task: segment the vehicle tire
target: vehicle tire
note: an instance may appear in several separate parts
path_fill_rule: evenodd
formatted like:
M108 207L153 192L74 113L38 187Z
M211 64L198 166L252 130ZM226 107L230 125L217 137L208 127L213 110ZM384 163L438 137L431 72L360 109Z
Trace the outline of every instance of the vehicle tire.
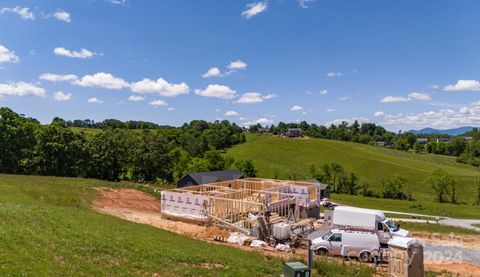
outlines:
M319 256L328 256L329 254L328 250L321 248L315 251L315 253Z
M359 257L359 261L364 262L371 262L372 260L371 254L370 253L365 251L365 252L360 253Z

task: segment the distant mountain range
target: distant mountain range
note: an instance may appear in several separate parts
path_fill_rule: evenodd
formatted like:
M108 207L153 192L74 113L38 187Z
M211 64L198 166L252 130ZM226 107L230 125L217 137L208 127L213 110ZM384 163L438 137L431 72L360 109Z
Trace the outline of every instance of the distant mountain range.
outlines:
M475 127L468 126L464 126L466 127L463 127L448 129L443 130L439 129L429 128L425 128L418 130L413 130L407 131L414 134L428 134L445 135L456 136L461 135L472 130Z

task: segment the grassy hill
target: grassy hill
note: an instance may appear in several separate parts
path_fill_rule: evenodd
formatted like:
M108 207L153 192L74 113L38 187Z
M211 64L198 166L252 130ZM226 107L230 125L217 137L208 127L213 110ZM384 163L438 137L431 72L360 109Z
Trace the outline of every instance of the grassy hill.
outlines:
M281 259L264 256L255 252L249 252L226 246L210 244L151 227L126 221L110 216L99 214L91 210L89 206L97 192L89 188L94 186L115 187L121 184L85 179L4 175L0 174L0 276L83 276L131 276L135 275L152 276L204 276L232 276L279 275L282 270L282 263Z
M408 178L408 183L404 190L412 193L416 201L404 201L379 199L345 195L333 195L336 200L360 206L393 210L470 218L480 218L480 208L473 205L476 194L476 189L473 183L476 179L480 179L480 171L472 166L457 163L453 157L411 153L356 143L319 139L292 139L275 137L267 135L248 135L246 143L232 147L227 154L236 159L252 159L260 177L285 179L289 178L302 179L310 178L308 170L310 164L320 165L331 162L336 162L342 164L346 170L356 173L361 180L368 181L374 190L381 191L381 179L396 173ZM433 189L424 182L435 168L442 168L454 176L457 180L457 189L459 201L466 203L457 205L434 203Z

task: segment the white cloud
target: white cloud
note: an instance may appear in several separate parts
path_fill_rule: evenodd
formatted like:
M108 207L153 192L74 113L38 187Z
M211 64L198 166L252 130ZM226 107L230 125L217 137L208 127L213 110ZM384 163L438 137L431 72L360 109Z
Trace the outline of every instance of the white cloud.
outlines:
M408 94L408 97L413 100L426 101L430 101L431 99L430 95L426 93L414 92Z
M128 5L129 1L127 0L106 0L109 2L114 5L124 6Z
M4 46L2 45L0 45L0 64L3 63L17 63L21 60L19 58L15 53L15 52L10 50Z
M312 92L310 91L306 91L305 94L310 95L312 95Z
M148 104L156 107L161 106L168 106L167 102L166 102L162 100L156 100L152 101Z
M407 128L427 127L431 127L444 129L464 126L469 125L477 126L480 125L480 101L471 103L467 106L462 107L458 109L453 109L447 108L434 111L428 111L420 113L401 113L393 115L385 115L383 125L393 125L397 127Z
M263 95L262 98L267 100L270 99L275 98L278 96L275 94L266 94L268 95Z
M90 97L87 101L87 103L96 104L100 104L104 103L103 101L95 97L91 98Z
M212 97L219 98L227 100L233 99L236 95L236 91L231 89L227 86L215 84L209 84L205 90L197 89L195 90L195 94L198 95L206 97Z
M224 115L228 117L238 117L239 115L239 113L235 111L227 111Z
M458 80L456 84L452 85L449 85L445 86L443 90L446 91L480 91L480 82L476 80Z
M13 13L18 15L23 19L34 20L35 18L33 12L29 9L30 8L17 6L13 8L2 8L0 9L0 13Z
M78 51L75 51L69 50L63 47L58 47L53 50L53 51L55 55L59 56L63 56L73 58L88 59L97 54L95 53L83 48Z
M209 69L208 70L208 71L201 76L204 78L216 77L221 76L221 72L218 67L213 67Z
M378 111L374 113L375 118L376 117L379 117L384 116L384 112L380 111Z
M72 84L85 87L97 87L109 89L116 89L114 90L122 89L130 85L124 80L120 78L114 76L108 73L101 72L93 75L85 75L80 79L72 81Z
M313 0L298 0L298 3L301 8L306 8L306 9L310 8L308 6L308 4L315 1Z
M49 73L45 73L41 75L40 74L39 79L49 81L55 82L64 81L74 81L78 79L78 78L76 75L72 74L62 75Z
M167 110L168 111L174 111L176 110L172 107L168 107Z
M328 108L327 107L326 112L335 112L338 111L334 108Z
M336 119L325 123L326 126L329 126L333 124L336 125L342 124L344 122L348 122L346 123L351 124L355 122L356 121L358 121L360 124L369 122L371 121L367 118L363 117L354 117L350 118Z
M242 13L242 16L248 19L252 17L265 11L266 11L267 7L267 1L261 1L263 2L251 3L246 5L246 11L245 9Z
M133 102L137 102L145 100L145 97L136 95L133 95L129 96L128 100Z
M264 100L261 93L255 92L250 92L242 95L237 102L239 103L248 104L254 104L263 102Z
M326 76L331 78L340 77L343 75L341 72L328 72L326 75Z
M401 96L387 96L383 98L382 98L380 102L383 103L390 103L407 102L411 100L407 97Z
M246 126L254 125L259 124L263 126L268 125L273 123L273 120L268 118L260 118L255 120L249 121L248 121L241 123L241 125Z
M320 95L324 95L328 94L328 91L325 89L321 90L319 93Z
M406 96L387 96L381 99L380 103L393 103L408 102L413 100L424 101L430 101L431 99L430 95L426 93L415 92L411 92L413 93L410 93Z
M343 101L348 101L352 99L352 97L350 96L345 96L338 98L338 100Z
M292 111L298 111L303 110L303 107L298 105L294 105L289 109Z
M440 86L436 84L432 84L428 86L430 87L429 88L433 89L434 90L438 89L439 87Z
M236 60L236 61L229 62L231 63L227 66L228 69L233 70L242 70L246 69L247 65L246 63L240 60Z
M141 81L131 84L131 91L138 93L156 93L162 96L169 97L174 97L183 94L189 94L189 86L184 82L177 84L172 84L168 82L162 78L155 80L151 80L146 78Z
M56 12L52 15L52 16L57 19L57 20L66 22L70 23L71 21L71 17L69 13L65 11L61 10Z
M34 84L23 82L18 82L14 83L0 83L0 96L26 96L31 95L38 96L42 97L45 96L45 89L34 85Z
M71 100L72 94L70 93L65 93L61 91L59 91L54 93L54 100L62 102Z

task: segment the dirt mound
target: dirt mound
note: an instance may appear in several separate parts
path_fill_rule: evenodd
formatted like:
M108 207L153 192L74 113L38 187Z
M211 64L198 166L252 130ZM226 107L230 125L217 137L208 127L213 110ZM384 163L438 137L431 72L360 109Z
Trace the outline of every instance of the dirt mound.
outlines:
M96 190L100 192L101 196L93 202L93 205L97 207L110 208L123 208L142 211L156 212L160 212L160 201L154 197L137 190L133 189L117 189L97 188Z

